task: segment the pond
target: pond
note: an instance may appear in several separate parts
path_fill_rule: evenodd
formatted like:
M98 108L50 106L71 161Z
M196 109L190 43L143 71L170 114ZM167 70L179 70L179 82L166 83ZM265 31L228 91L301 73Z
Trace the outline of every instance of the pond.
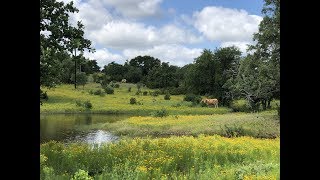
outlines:
M77 142L83 142L91 144L100 144L104 142L110 142L115 141L120 138L114 135L109 132L101 130L105 123L112 123L121 120L125 119L129 116L125 115L114 115L92 114L40 114L40 143L44 143L53 140L62 142L66 143Z

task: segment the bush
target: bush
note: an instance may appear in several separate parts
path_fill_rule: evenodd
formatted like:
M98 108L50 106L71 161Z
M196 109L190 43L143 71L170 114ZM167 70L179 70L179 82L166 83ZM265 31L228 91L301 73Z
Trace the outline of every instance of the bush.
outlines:
M75 103L76 101L76 106L82 106L82 104L81 100L76 100Z
M145 96L149 93L146 91L144 91L143 94Z
M91 109L92 107L92 103L88 100L84 102L83 105L86 109Z
M131 89L133 88L129 87L128 90L128 92L131 92Z
M228 137L235 137L244 136L245 134L244 130L242 126L229 126L225 125L225 135Z
M248 105L246 100L240 99L242 100L235 100L230 103L230 108L235 112L249 112L251 111L249 106Z
M149 93L149 94L155 97L159 95L160 93L160 91L158 90L154 91Z
M130 100L130 104L136 104L137 102L135 98L131 98Z
M96 90L89 90L89 94L92 95L97 95L104 96L105 95L103 91L100 89Z
M93 180L93 178L88 175L88 172L80 169L74 174L73 178L70 179L73 180Z
M119 88L120 86L120 84L116 83L115 85L114 83L114 88Z
M160 109L162 110L158 110L152 113L151 115L155 117L164 117L169 115L168 111L165 109Z
M138 95L142 94L141 93L140 89L138 89L138 91L134 94Z
M201 96L192 94L186 94L184 98L184 101L189 101L197 104L200 103L201 99L202 99Z
M104 89L107 94L114 94L114 89L110 86L106 86Z
M170 100L171 99L170 94L166 94L164 97L164 100Z

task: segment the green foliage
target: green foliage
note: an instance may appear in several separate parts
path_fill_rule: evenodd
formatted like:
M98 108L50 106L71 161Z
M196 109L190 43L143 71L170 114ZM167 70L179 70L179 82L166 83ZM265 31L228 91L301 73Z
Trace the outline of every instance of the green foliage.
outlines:
M110 77L110 80L113 80L118 82L122 80L123 79L125 74L127 71L126 67L123 66L123 65L116 63L114 61L105 66L104 67L102 71L103 72L108 76Z
M84 87L85 84L87 83L88 77L86 74L87 73L81 72L77 72L76 75L76 84L78 85L82 85ZM71 76L71 80L74 84L75 80L75 76L73 73Z
M131 92L132 87L128 87L128 92Z
M277 111L277 114L280 118L280 105L276 104L277 108L276 107Z
M234 112L250 112L251 110L248 104L247 105L247 101L243 99L239 100L235 100L230 103L230 108L232 108Z
M78 21L76 26L70 26L69 20L70 14L78 12L78 9L74 7L73 2L66 4L64 2L60 2L49 0L41 0L40 3L40 86L49 87L53 87L60 82L62 65L60 64L64 59L60 55L65 51L71 52L76 49L81 50L88 49L89 51L92 50L91 45L91 41L84 38L84 26ZM44 35L42 32L48 32L52 34L49 36ZM77 41L77 43L73 42Z
M224 127L225 132L225 136L228 137L235 137L244 136L245 134L245 132L242 126L236 126L238 125L231 126L225 125L225 129Z
M137 102L136 98L130 98L130 104L136 104Z
M107 85L109 86L104 87L105 92L108 94L114 94L114 90L111 86Z
M48 175L45 179L59 179L58 176L65 176L60 179L91 179L91 177L95 179L201 179L216 179L220 180L225 179L277 179L280 173L280 146L279 139L255 139L248 137L226 138L218 136L201 136L197 137L187 136L150 139L152 138L138 138L126 140L121 140L117 143L111 143L103 145L99 148L91 147L86 144L71 144L66 146L61 143L53 142L44 143L40 147L40 153L47 157L47 164L50 164L50 169L46 170Z
M146 79L147 79L146 83L147 87L152 88L160 88L177 87L179 84L179 79L176 74L178 69L180 69L176 66L170 66L169 63L162 62L161 66L156 67L150 70L148 74Z
M170 94L166 94L164 97L164 100L170 100L171 99Z
M40 88L40 104L42 104L43 100L47 101L49 99L47 93L48 92L43 92Z
M168 89L170 94L173 95L179 95L187 93L186 92L185 87L181 86L177 87L171 87Z
M147 96L148 92L149 91L144 91L143 94L145 96Z
M91 100L82 101L78 99L75 101L77 107L78 106L83 107L87 109L92 109L93 106L91 102L89 101Z
M116 83L115 85L114 83L114 88L119 88L120 86L120 84Z
M143 85L142 83L138 83L136 84L138 91L139 91Z
M157 97L160 93L160 91L158 90L154 90L156 91L149 92L150 95L154 97Z
M93 180L93 178L88 175L88 172L81 169L80 169L74 174L73 178L70 179L73 180Z
M100 89L96 89L98 90L91 90L90 89L89 94L96 95L104 96L104 92Z
M201 99L201 96L193 94L186 94L183 100L185 101L189 101L197 104L200 103Z
M75 100L76 106L82 106L83 104L81 100L77 99L76 102Z
M160 118L165 117L169 115L169 113L166 109L162 108L161 110L158 110L152 113L151 112L151 116L156 117L162 117Z
M87 109L92 109L92 103L88 100L84 102L83 101L83 106Z

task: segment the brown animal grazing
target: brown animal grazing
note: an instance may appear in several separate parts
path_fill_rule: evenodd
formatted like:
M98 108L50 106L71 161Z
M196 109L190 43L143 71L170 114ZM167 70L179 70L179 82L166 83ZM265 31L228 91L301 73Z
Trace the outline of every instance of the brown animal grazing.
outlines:
M209 106L210 105L214 105L215 108L219 107L218 106L218 99L202 99L201 102L203 102L207 104Z

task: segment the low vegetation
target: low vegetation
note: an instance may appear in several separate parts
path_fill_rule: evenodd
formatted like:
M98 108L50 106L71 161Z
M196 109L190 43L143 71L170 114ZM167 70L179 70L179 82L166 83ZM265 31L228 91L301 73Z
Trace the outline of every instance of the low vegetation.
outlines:
M153 116L134 116L124 120L112 123L106 123L103 128L117 135L124 135L132 137L138 136L142 137L149 136L159 137L157 136L170 136L175 135L179 136L184 135L191 135L196 136L200 134L205 134L210 135L217 134L228 137L239 136L250 136L260 138L275 138L280 136L280 127L279 118L275 110L261 113L235 113L211 115L168 115L165 110L154 111Z
M251 137L226 138L218 136L206 136L202 135L196 138L194 137L177 137L150 139L150 138L143 139L139 138L123 140L116 143L106 144L100 148L94 147L84 144L73 144L66 146L61 143L55 142L48 142L40 146L40 173L41 179L70 179L73 177L80 177L100 179L207 179L279 179L280 151L280 143L279 138L273 139L255 139Z

